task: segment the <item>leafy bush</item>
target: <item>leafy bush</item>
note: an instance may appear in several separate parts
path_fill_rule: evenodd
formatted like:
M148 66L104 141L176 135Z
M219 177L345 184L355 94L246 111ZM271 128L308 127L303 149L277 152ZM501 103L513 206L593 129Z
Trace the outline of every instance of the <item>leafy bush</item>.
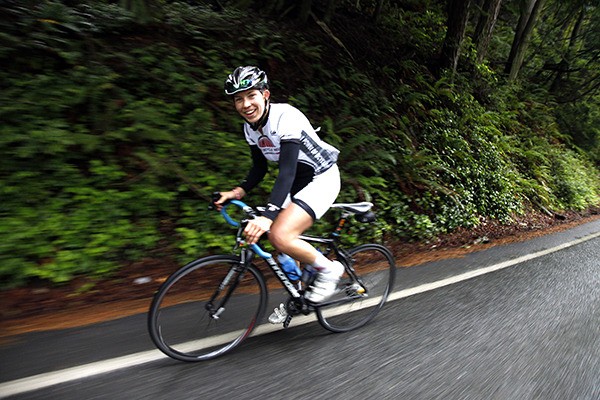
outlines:
M325 140L341 149L340 164L344 185L339 201L371 200L377 205L378 223L369 226L355 225L349 241L397 238L418 240L479 223L481 216L506 221L532 204L556 210L585 208L599 202L597 104L581 103L574 110L544 101L544 93L504 82L490 69L480 65L478 82L471 82L467 73L435 80L427 67L445 33L443 13L435 4L425 10L416 1L403 8L394 6L379 27L383 33L373 46L361 44L361 53L351 56L316 25L302 32L283 18L248 17L243 1L219 11L182 2L163 2L139 15L108 2L63 2L55 0L23 6L16 3L0 9L0 57L6 67L0 71L0 205L0 278L14 286L36 278L61 283L79 275L102 276L152 251L173 253L183 259L230 249L231 243L221 235L230 232L206 206L213 191L233 187L244 177L250 161L241 130L241 121L222 92L222 80L236 65L257 64L269 71L275 101L288 101L306 112ZM252 204L264 203L277 169L247 200ZM325 233L330 227L323 221L314 230ZM576 111L589 116L584 120L572 120Z

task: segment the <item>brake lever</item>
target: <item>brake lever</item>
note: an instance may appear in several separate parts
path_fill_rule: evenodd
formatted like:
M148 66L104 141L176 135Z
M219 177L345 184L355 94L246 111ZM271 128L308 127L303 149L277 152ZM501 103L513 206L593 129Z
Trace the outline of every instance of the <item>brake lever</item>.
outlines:
M259 216L255 210L251 207L249 206L247 206L243 208L243 211L250 217L252 217L249 219L254 219L258 217ZM248 218L244 221L247 223L248 222Z
M220 199L221 197L221 193L217 191L218 192L213 192L211 196L212 196L212 200L210 201L208 206L208 210L212 210L211 211L216 209L216 207L214 203ZM224 203L226 204L229 202L227 201Z

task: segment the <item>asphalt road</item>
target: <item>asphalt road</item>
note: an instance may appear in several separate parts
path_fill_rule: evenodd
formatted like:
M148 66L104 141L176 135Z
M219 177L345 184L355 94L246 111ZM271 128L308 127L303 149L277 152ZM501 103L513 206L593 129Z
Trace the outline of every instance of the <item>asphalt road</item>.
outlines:
M153 348L145 330L145 315L136 316L83 328L23 335L0 347L0 398L14 392L13 399L339 399L354 398L387 399L600 399L600 220L568 231L522 243L496 247L458 259L441 261L398 271L396 289L405 294L399 299L388 303L377 318L364 328L346 334L330 334L314 322L250 338L235 351L217 360L193 364L181 363L147 351ZM497 266L502 269L463 280L451 281L455 276ZM114 361L111 368L101 361L136 353L141 365L133 357ZM433 289L423 285L444 280L444 286ZM92 376L75 379L84 370ZM101 364L107 372L99 373ZM39 376L54 370L53 375ZM568 247L555 249L567 242Z

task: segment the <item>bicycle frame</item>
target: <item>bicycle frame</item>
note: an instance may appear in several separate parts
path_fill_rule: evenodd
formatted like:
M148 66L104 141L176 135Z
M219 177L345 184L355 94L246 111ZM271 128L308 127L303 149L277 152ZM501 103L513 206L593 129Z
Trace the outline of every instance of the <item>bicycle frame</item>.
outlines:
M233 349L249 336L264 315L268 302L269 286L262 271L256 266L255 259L262 258L273 272L289 296L286 303L278 307L280 313L275 313L278 322L283 322L283 328L289 327L293 317L314 312L320 324L330 332L346 332L362 326L370 321L383 306L393 285L395 267L392 254L384 246L373 243L364 243L346 250L341 243L341 232L348 216L359 222L373 222L376 215L370 211L373 204L368 202L332 204L332 208L342 209L336 228L330 235L317 236L301 235L302 239L314 243L328 259L335 257L344 265L345 271L330 300L314 304L304 296L310 285L312 276L304 269L301 282L292 281L277 260L259 244L248 245L244 237L245 222L257 215L252 208L237 200L226 203L221 212L226 221L237 228L237 235L233 254L219 254L202 257L183 266L169 276L154 295L148 314L148 327L151 338L159 349L172 358L183 361L201 361L215 358ZM225 209L231 203L244 210L246 214L236 220L232 219Z
M243 202L238 200L231 200L222 207L221 214L229 224L238 228L238 232L236 236L236 244L235 248L241 247L241 259L240 263L245 270L251 263L255 255L257 255L264 260L290 295L294 300L300 300L303 296L289 279L286 274L276 261L272 254L266 251L257 243L247 246L243 237L244 220L241 223L231 218L225 209L231 204L235 205L243 210L248 216L255 216L254 210L249 206ZM331 233L329 238L304 235L298 237L309 242L323 244L327 246L327 252L332 250L353 279L361 283L352 267L350 256L342 249L338 245L340 235L350 213L343 212L337 223L335 230ZM342 301L338 300L334 302L325 302L318 305L323 306L341 302Z

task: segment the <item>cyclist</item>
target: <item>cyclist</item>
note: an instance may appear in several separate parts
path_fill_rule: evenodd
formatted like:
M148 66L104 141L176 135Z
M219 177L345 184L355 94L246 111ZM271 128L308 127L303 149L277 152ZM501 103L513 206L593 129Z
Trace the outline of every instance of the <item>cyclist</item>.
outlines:
M232 96L235 109L245 121L243 128L246 140L249 145L253 164L245 179L236 187L229 191L220 192L221 198L215 203L219 209L226 200L240 199L261 182L268 170L268 161L279 163L279 171L267 205L261 216L249 222L244 232L248 244L256 243L262 234L268 231L269 240L278 251L288 254L297 261L312 265L317 272L316 280L307 291L306 298L312 302L319 303L332 296L344 270L341 262L329 260L306 241L301 240L299 236L327 211L334 202L340 190L340 175L336 162L340 151L321 140L304 114L289 104L271 103L268 79L265 72L254 66L237 67L227 78L224 85L226 94ZM271 323L283 322L287 314L282 305L268 318Z

